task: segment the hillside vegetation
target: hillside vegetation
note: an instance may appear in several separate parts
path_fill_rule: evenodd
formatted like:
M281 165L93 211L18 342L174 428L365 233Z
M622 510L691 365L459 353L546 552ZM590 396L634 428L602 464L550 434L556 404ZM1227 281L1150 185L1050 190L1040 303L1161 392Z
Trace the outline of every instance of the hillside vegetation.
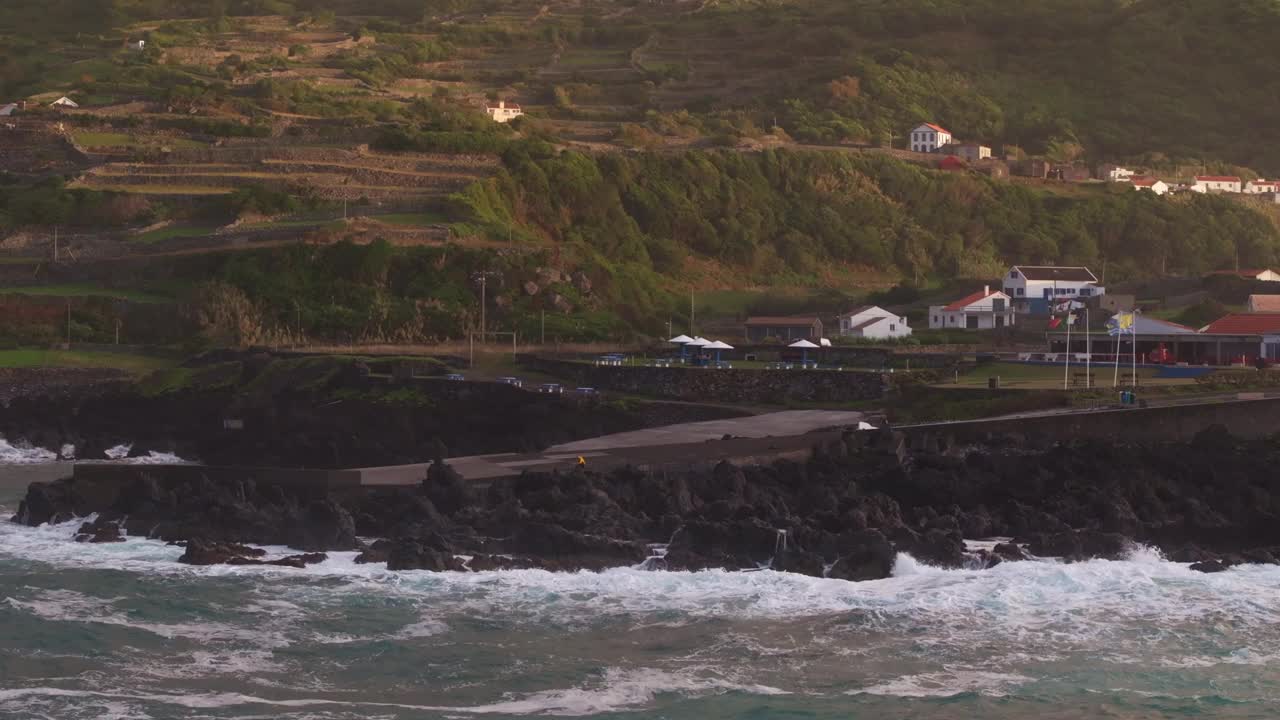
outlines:
M970 172L939 172L901 150L909 128L927 119L1015 158L1031 154L1062 162L1123 161L1175 179L1199 172L1280 173L1280 149L1265 136L1280 107L1271 70L1280 60L1280 4L1272 0L813 0L666 2L593 0L11 0L0 5L0 103L30 97L21 127L0 132L0 234L22 237L23 261L44 261L38 240L58 226L75 258L144 257L160 269L110 283L148 286L154 276L205 342L238 344L305 339L397 342L459 337L478 324L480 272L495 275L485 310L495 327L541 333L568 339L658 332L687 312L687 292L766 287L837 289L844 299L901 281L918 286L995 278L1011 262L1105 264L1109 282L1197 274L1222 267L1280 264L1277 211L1234 198L1183 194L1158 198L1126 186L996 179ZM498 98L520 103L526 114L509 125L493 124L481 109ZM107 310L76 316L91 337L109 337L115 328ZM47 102L66 93L82 108L55 112ZM143 53L124 44L146 38Z

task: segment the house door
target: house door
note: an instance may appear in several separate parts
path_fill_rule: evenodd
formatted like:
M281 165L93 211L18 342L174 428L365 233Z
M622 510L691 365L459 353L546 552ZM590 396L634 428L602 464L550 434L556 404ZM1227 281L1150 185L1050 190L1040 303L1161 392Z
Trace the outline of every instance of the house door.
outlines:
M978 316L970 315L966 317L966 329L978 329Z
M1005 326L1005 317L1002 315L994 315L994 323L995 327L1000 328Z

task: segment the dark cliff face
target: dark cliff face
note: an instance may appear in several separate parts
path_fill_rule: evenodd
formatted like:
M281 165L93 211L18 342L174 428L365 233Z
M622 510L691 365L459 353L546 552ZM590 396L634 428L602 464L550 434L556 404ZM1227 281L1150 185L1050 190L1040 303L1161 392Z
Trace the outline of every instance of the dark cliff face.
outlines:
M15 520L32 525L98 511L134 533L176 540L286 544L305 551L364 548L360 561L387 562L392 568L458 569L454 555L473 555L472 568L533 567L569 570L643 564L654 569L753 568L764 566L812 575L858 580L887 577L899 550L936 566L980 568L1037 555L1077 559L1122 557L1137 543L1156 544L1174 561L1273 562L1280 556L1280 528L1272 498L1280 496L1280 479L1268 470L1280 459L1280 445L1268 440L1242 442L1210 429L1191 442L1144 446L1090 442L1033 452L998 441L980 446L912 452L901 435L886 431L847 433L842 440L817 448L809 461L740 468L723 462L709 471L647 475L627 468L604 473L528 474L477 490L445 466L432 465L420 487L373 489L336 494L260 485L248 480L215 483L201 478L168 484L144 478L107 490L67 481L33 484ZM966 552L964 538L1013 537L989 552ZM356 537L387 538L372 547L362 547Z

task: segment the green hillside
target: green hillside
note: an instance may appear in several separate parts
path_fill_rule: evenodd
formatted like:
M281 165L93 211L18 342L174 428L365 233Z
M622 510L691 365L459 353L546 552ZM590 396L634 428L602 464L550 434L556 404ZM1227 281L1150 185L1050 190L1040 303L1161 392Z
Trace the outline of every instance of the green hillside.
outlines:
M1181 194L1158 198L1118 184L1050 182L929 169L929 161L900 152L911 126L928 119L1014 159L1032 156L1084 166L1118 160L1176 182L1198 172L1280 175L1280 150L1265 134L1280 111L1271 71L1280 59L1280 3L1270 0L810 0L667 2L608 0L11 0L0 6L0 102L30 98L21 135L0 136L0 233L42 238L58 225L101 257L137 257L159 269L111 286L164 278L163 296L208 311L191 322L217 343L286 338L416 341L461 336L479 313L475 273L499 273L491 315L500 326L542 330L543 313L559 335L588 338L657 330L684 311L687 290L810 289L855 297L900 281L921 286L995 278L1010 262L1106 264L1109 282L1192 275L1227 266L1280 264L1280 221L1275 207L1234 197ZM526 114L507 126L490 122L482 108L498 98L520 103ZM40 262L39 243L12 243L31 252L0 254L0 262ZM105 338L109 320L86 312L85 325ZM57 112L47 102L66 93L81 109ZM549 267L582 280L539 280ZM147 39L146 52L127 49L124 40Z

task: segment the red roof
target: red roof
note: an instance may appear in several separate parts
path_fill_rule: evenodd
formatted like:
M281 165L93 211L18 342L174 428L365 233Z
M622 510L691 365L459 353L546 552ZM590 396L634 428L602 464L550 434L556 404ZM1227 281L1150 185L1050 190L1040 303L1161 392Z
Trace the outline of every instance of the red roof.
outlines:
M947 130L935 124L926 122L923 125L938 132L946 134L951 135L950 131Z
M946 156L941 162L939 168L945 170L961 170L966 168L967 166L966 162L961 158L954 156Z
M1158 178L1143 176L1132 176L1131 181L1134 186L1144 187L1148 187L1152 186L1159 181Z
M1280 313L1233 313L1225 316L1213 322L1204 328L1202 332L1209 334L1240 335L1258 335L1266 333L1280 332Z
M978 291L945 306L944 310L949 311L956 311L961 310L976 302L992 295L996 294L1001 291L988 289L987 291Z
M1195 180L1201 182L1225 182L1232 183L1230 182L1238 183L1242 181L1238 176L1195 176Z

